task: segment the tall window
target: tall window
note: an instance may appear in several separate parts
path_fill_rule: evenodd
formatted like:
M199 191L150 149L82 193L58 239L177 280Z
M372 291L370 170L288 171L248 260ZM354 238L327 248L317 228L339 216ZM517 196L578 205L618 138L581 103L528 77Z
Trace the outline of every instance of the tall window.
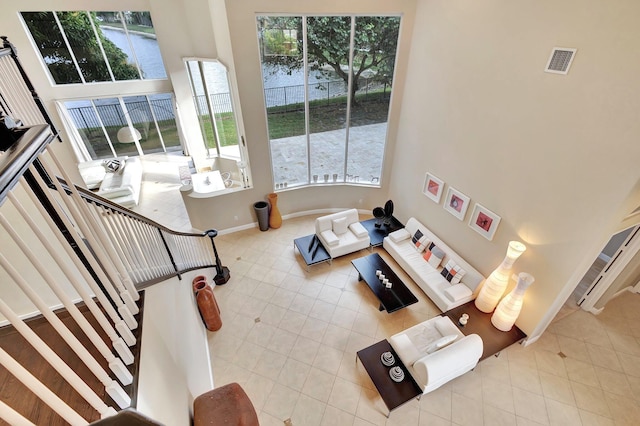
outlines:
M112 11L104 12L69 11L65 12L21 12L21 15L32 38L55 83L60 84L103 82L145 79L166 79L166 74L158 46L155 39L155 32L149 12Z
M195 60L186 60L187 70L189 74L193 98L207 152L211 156L241 158L240 141L235 113L229 84L227 68L217 60Z
M77 131L77 137L72 140L82 139L85 156L94 159L109 158L119 156L132 156L181 149L174 112L172 94L166 93L144 96L134 96L79 100L63 102L63 118L71 131Z
M257 24L275 189L308 185L350 183L379 185L382 172L389 108L400 23L399 16L257 16Z

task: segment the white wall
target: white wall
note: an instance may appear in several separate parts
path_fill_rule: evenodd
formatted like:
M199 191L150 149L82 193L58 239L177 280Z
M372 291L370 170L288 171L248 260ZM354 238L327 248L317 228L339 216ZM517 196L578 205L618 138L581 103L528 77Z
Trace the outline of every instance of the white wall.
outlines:
M640 12L640 4L630 0L612 3L604 1L490 1L436 0L418 3L415 27L390 189L402 220L415 214L482 273L488 274L503 258L509 239L522 240L529 248L515 265L515 270L531 272L537 279L527 292L523 312L517 323L527 334L538 333L552 304L562 302L588 268L624 216L630 212L621 208L640 176L637 162L640 146L637 142L640 126L637 115L640 105L639 63L635 54L640 33L634 17ZM467 226L466 219L463 223L421 194L424 173L429 171L472 198L503 217L493 241L488 241ZM542 72L553 46L579 48L571 69L566 77Z
M216 270L208 269L185 273L181 280L174 278L155 285L145 290L145 303L138 389L138 397L137 410L166 425L189 425L194 398L214 387L207 340L207 332L202 322L192 291L191 281L197 275L209 276L209 283Z

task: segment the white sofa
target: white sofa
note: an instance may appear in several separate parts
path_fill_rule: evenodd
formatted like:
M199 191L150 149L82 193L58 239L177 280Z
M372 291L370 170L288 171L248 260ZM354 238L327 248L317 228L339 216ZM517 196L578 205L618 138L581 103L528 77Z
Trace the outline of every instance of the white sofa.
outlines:
M475 333L465 336L447 316L438 316L421 323L392 336L389 341L395 351L425 394L434 390L451 380L473 369L477 364L483 352L483 343L481 337Z
M477 294L477 290L485 277L458 255L448 246L415 218L410 218L407 222L405 228L391 233L383 241L384 248L437 306L443 312L473 300ZM417 249L412 237L416 235L416 230L423 234L422 240L426 243L431 242L445 253L439 267L435 267L424 259L424 253ZM458 283L448 281L441 273L443 268L450 260L466 271Z
M97 194L125 207L131 207L137 205L139 201L143 171L139 157L130 157L122 159L123 164L117 172L107 172L103 164L105 160L97 160L79 164L78 168L83 179L89 189L93 189L98 188Z
M315 225L316 234L332 259L344 255L366 248L370 248L370 238L366 229L360 224L358 212L355 208L316 218Z

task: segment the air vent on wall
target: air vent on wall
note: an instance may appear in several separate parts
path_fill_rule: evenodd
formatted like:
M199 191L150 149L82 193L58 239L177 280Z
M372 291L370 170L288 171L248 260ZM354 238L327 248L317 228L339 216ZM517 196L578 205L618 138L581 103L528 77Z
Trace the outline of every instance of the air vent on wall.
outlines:
M549 58L549 60L546 67L545 72L561 74L567 74L570 66L577 50L578 49L572 48L568 48L554 47Z

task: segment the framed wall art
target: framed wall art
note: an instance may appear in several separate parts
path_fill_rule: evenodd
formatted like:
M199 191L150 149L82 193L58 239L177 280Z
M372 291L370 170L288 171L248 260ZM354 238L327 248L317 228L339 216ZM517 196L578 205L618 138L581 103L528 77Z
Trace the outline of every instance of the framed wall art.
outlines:
M470 201L470 198L459 191L452 187L448 187L444 205L444 209L451 213L453 215L460 220L464 220L465 215Z
M490 240L492 240L501 219L498 215L478 203L476 203L469 221L469 226L481 235Z
M443 192L444 186L444 182L440 179L430 173L426 173L423 191L424 194L435 202L439 203Z

